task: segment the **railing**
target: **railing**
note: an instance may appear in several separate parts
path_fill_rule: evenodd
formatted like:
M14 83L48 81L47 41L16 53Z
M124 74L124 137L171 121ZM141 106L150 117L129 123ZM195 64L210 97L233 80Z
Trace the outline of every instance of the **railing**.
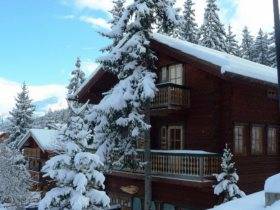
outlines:
M199 152L184 150L151 150L151 159L152 175L165 176L170 176L184 178L188 179L189 178L193 178L202 179L211 176L215 173L219 173L220 161L220 155L213 153ZM144 162L144 154L143 150L138 150L138 155L137 159L141 162ZM143 168L138 169L134 171L130 169L126 168L125 171L140 173L145 173Z
M158 84L157 87L159 91L157 93L152 103L151 104L151 108L155 108L174 107L189 107L190 105L190 90L183 86L171 83L165 83L163 84Z
M36 148L24 148L23 151L23 155L26 157L37 157L39 158L41 154L41 153L40 149Z
M42 180L42 173L41 172L29 170L31 180L37 182L41 182Z

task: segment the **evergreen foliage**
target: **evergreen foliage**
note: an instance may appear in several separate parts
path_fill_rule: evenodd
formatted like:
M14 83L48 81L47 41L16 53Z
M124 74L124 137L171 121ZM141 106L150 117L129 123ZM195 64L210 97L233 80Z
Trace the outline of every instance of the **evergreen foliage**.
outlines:
M226 48L225 37L226 35L223 24L222 24L218 15L219 9L216 3L216 0L207 0L207 4L204 15L204 21L200 29L199 35L200 39L199 43L203 46L221 51L222 51L226 52Z
M164 18L166 28L172 28L179 23L177 12L173 7L173 1L167 0L134 0L131 4L127 6L117 24L113 26L109 34L111 37L122 37L120 41L105 55L99 59L104 69L116 75L119 81L104 97L99 104L93 107L90 118L93 122L94 126L94 141L97 152L103 162L105 162L109 165L113 164L121 167L125 156L136 154L136 141L139 140L140 134L149 131L150 125L145 122L144 110L148 105L155 95L156 90L155 83L156 76L154 72L156 57L150 47L150 41L152 30L154 25Z
M269 44L268 35L261 30L263 29L260 29L257 37L256 38L254 45L254 47L253 61L261 64L269 66L270 63L269 60L268 52L269 48Z
M274 68L278 67L277 66L276 50L275 39L275 34L276 33L272 32L268 35L270 35L269 40L268 55L269 65Z
M56 186L48 192L46 194L39 204L39 209L41 210L58 208L59 209L79 210L88 209L104 208L109 206L110 199L106 194L104 190L104 185L105 177L100 171L103 165L98 156L94 152L90 143L92 136L91 130L89 128L89 123L84 116L87 108L87 104L80 108L70 107L71 116L67 124L60 132L58 139L61 144L57 155L48 160L42 170L46 174L43 176L48 176L56 182Z
M198 43L198 26L196 22L195 21L195 11L193 8L194 4L192 0L186 0L184 4L183 19L181 27L180 35L181 39L185 40L192 43Z
M16 102L15 106L10 113L11 117L9 118L10 124L11 122L9 131L10 135L9 139L7 140L7 144L12 148L16 148L18 143L21 139L28 131L31 127L33 122L33 112L35 111L35 107L32 105L32 101L29 97L29 93L27 87L25 83L23 83L21 92L17 94Z
M226 46L227 50L226 52L233 55L238 56L240 56L239 46L237 40L236 41L236 36L237 35L233 34L231 26L229 25L228 27L228 31L226 35Z
M253 61L254 55L254 40L253 36L250 33L247 26L243 30L242 36L241 53L241 57L245 59Z
M0 203L8 203L13 206L14 205L18 207L22 207L29 202L31 197L30 188L30 176L26 168L26 163L23 156L16 150L11 149L4 144L0 144L0 178L1 182L0 187Z
M73 98L74 93L78 90L78 88L82 85L85 80L85 74L81 69L81 61L78 57L75 65L76 69L71 72L71 77L69 85L67 86L68 92L68 98Z
M236 172L235 163L232 161L233 155L227 145L226 146L223 153L221 166L222 172L219 174L214 174L215 178L216 176L217 183L214 187L214 194L217 195L223 195L224 199L224 202L227 202L245 196L245 193L238 188L237 183L239 179L239 177Z

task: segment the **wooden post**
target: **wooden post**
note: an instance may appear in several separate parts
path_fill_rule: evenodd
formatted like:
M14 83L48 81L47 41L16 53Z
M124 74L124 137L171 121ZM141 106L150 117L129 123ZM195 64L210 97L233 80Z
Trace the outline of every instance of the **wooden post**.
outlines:
M204 175L204 157L200 156L202 157L199 157L199 175L200 179L203 179Z
M150 134L150 130L147 130L145 134L145 147L144 151L145 167L145 187L144 206L144 210L150 210L151 208L152 191L151 182L151 147ZM146 118L145 122L150 125L150 104L148 104L145 111L145 118Z
M279 10L279 5L278 0L273 0L274 14L275 33L275 39L276 51L277 65L278 83L278 101L279 111L280 109L280 27Z

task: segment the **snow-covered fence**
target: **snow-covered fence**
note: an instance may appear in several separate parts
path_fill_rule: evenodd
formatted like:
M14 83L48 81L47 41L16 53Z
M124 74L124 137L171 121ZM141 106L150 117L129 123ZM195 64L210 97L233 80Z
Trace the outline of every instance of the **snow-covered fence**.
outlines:
M184 86L178 85L171 83L165 83L161 84L158 84L157 87L159 91L157 93L151 105L151 108L157 108L174 106L181 107L179 106L185 107L185 106L189 107L190 103L190 90L188 89Z
M212 174L217 173L219 169L220 160L220 156L217 154L200 151L182 150L151 150L151 156L152 174L162 176L169 176L185 178L189 178L202 179L208 176L212 176ZM138 150L138 158L140 162L144 162L144 154L143 150ZM139 168L134 172L140 173L144 173L144 168ZM132 172L134 171L127 168L124 170Z

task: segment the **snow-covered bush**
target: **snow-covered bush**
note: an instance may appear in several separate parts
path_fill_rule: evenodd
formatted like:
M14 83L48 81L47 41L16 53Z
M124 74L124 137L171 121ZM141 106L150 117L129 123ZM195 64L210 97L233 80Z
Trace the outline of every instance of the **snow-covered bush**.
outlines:
M14 205L19 207L28 202L30 198L30 194L29 190L30 186L30 176L26 168L26 163L23 156L17 151L11 149L4 144L0 144L0 182L1 180L0 189L0 203L9 203L10 205Z
M61 143L61 150L58 155L53 157L48 161L46 163L42 170L45 174L44 177L48 176L56 182L56 187L47 192L44 198L39 202L39 209L41 210L58 208L59 209L69 209L73 210L92 209L99 207L108 207L110 200L104 190L104 185L105 177L100 171L103 165L99 158L91 148L89 143L92 136L89 125L84 116L87 106L87 104L80 108L75 108L70 105L70 116L69 121L66 126L62 129L58 138Z
M227 145L226 146L223 153L221 166L222 170L223 171L219 174L214 174L215 178L216 176L217 183L214 187L214 194L217 195L223 195L224 198L224 202L230 201L245 196L245 193L238 188L237 183L239 179L239 177L236 172L235 164L232 160L233 155Z

